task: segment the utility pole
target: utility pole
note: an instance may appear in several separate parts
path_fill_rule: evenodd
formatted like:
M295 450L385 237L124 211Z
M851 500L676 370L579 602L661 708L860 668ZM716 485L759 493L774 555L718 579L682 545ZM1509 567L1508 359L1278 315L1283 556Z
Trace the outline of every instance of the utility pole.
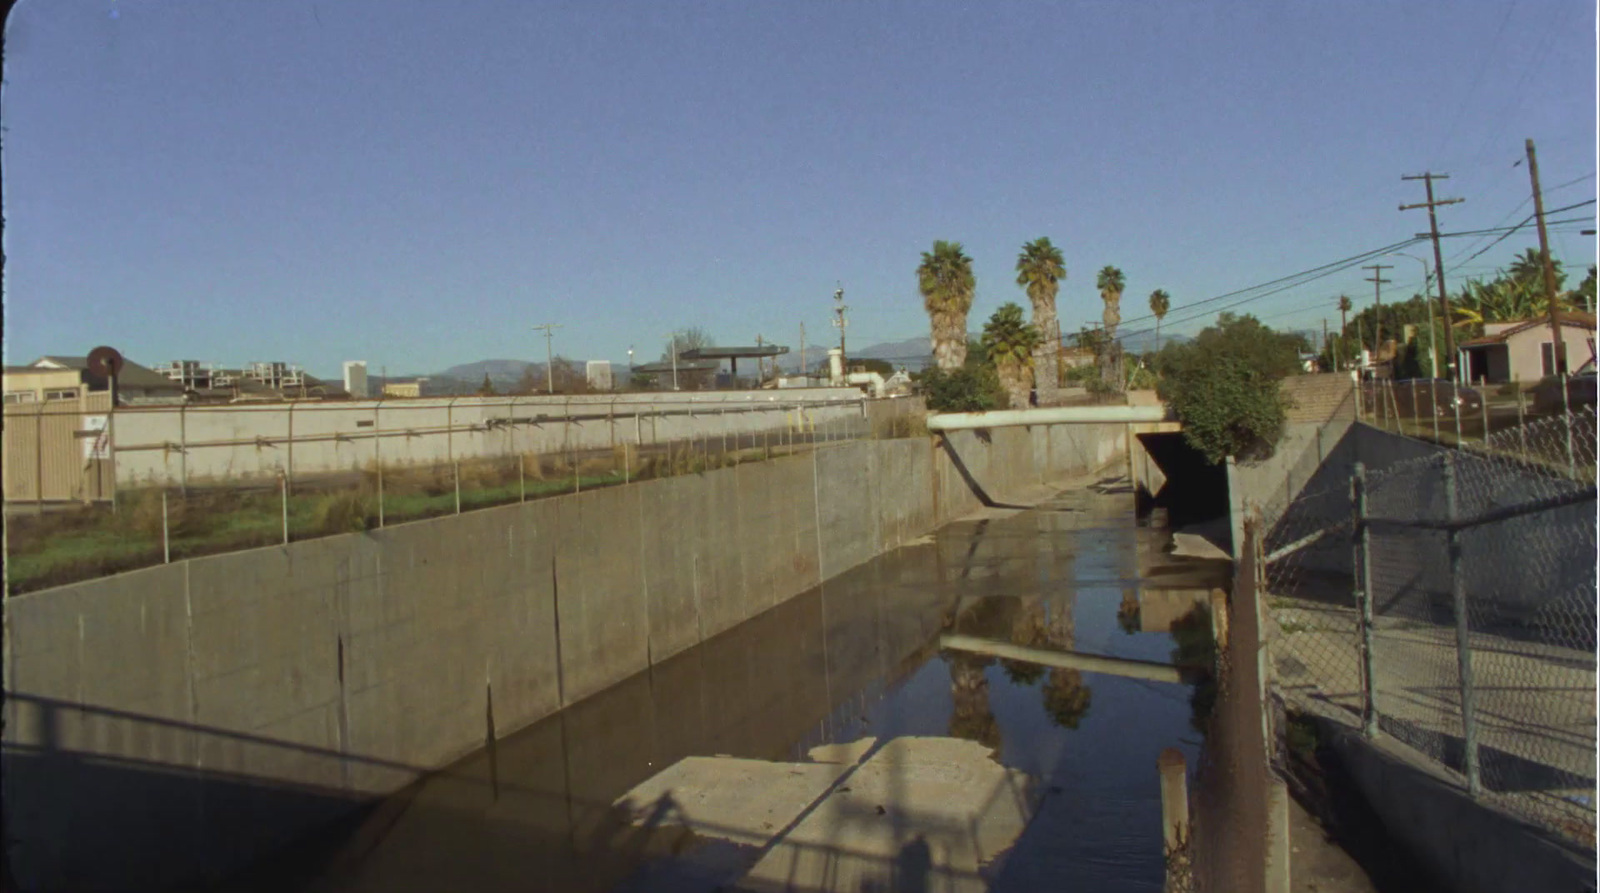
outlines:
M562 327L561 324L548 323L532 326L533 330L543 330L547 341L547 389L549 394L554 395L554 375L552 341L554 329Z
M1366 280L1373 282L1375 286L1375 334L1374 363L1375 367L1381 356L1382 347L1381 328L1381 285L1392 282L1392 280L1382 278L1382 269L1392 269L1393 265L1375 264L1361 267L1364 269L1373 271L1374 275Z
M845 361L846 330L848 323L846 313L849 308L843 302L844 291L841 284L833 295L836 302L835 312L834 326L839 329L841 358L841 368L848 368L844 365Z
M809 385L809 373L806 362L806 343L805 326L803 322L800 323L799 343L800 355L800 369L802 380Z
M1322 318L1323 345L1323 352L1328 353L1331 358L1333 355L1330 346L1328 331L1328 323L1326 318Z
M763 344L763 336L758 333L756 340L756 345L758 349L758 354L757 358L758 362L758 373L757 388L764 381L766 370L765 358L759 355L759 352ZM736 388L738 383L735 383Z
M1459 376L1456 372L1457 356L1450 308L1443 270L1439 231L1435 207L1463 202L1462 198L1434 199L1433 183L1434 179L1448 179L1450 175L1427 172L1421 175L1402 176L1402 181L1423 180L1426 186L1427 202L1398 206L1401 211L1425 207L1428 211L1431 237L1434 255L1440 307L1446 339L1446 368L1451 372L1450 380L1459 382ZM1420 239L1425 234L1417 234Z
M1552 372L1559 377L1567 373L1566 352L1558 317L1558 308L1555 276L1548 246L1547 232L1534 143L1532 139L1526 139L1525 144L1533 193L1543 272L1543 277L1548 303L1549 322L1552 338Z

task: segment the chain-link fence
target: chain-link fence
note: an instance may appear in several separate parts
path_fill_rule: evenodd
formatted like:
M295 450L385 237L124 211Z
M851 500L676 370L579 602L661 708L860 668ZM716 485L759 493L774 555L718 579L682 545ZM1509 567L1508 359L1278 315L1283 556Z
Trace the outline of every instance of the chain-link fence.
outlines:
M1536 381L1510 381L1472 386L1457 385L1445 380L1375 380L1361 383L1357 409L1360 419L1376 427L1442 444L1481 447L1492 444L1501 449L1529 450L1526 435L1532 423L1582 412L1586 408L1593 412L1596 401L1594 374L1550 376ZM1566 461L1570 456L1562 451L1564 443L1546 443L1550 459Z
M185 558L278 544L586 490L770 459L841 441L911 435L921 426L922 402L914 399L795 398L763 394L758 400L668 404L606 400L538 402L517 398L116 410L45 406L6 431L7 484L34 482L21 498L8 498L7 579L12 594ZM69 486L90 472L98 490Z
M1349 486L1299 495L1265 541L1269 603L1268 643L1275 686L1287 706L1347 722L1371 734L1386 733L1453 772L1474 795L1592 847L1595 833L1596 645L1595 413L1586 407L1378 469L1352 468Z

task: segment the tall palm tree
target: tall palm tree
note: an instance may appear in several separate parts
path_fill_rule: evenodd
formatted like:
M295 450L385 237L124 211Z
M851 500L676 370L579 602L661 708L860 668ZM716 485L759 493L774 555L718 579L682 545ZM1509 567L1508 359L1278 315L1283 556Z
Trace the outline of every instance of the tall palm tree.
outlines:
M1108 339L1115 339L1115 330L1121 319L1120 312L1120 299L1125 286L1125 277L1122 271L1114 266L1108 265L1097 274L1097 287L1104 303L1103 320Z
M1152 313L1156 319L1156 351L1160 352L1160 329L1161 321L1170 309L1170 294L1162 289L1157 289L1150 294L1149 305Z
M985 325L982 337L982 344L989 360L994 364L998 379L1008 395L1011 407L1015 409L1028 407L1033 354L1041 339L1037 330L1024 322L1022 309L1018 304L1008 302L1000 307Z
M1529 247L1511 263L1508 270L1510 278L1518 283L1529 287L1537 293L1544 294L1543 265L1543 257L1539 251ZM1566 276L1559 261L1552 257L1551 263L1558 293L1562 287Z
M939 240L934 243L932 251L923 253L917 272L919 289L930 317L932 349L937 366L943 370L955 370L965 363L967 349L967 317L975 292L975 282L971 258L965 255L961 243Z
M1338 302L1338 308L1341 314L1341 323L1339 339L1339 349L1341 356L1344 352L1346 335L1348 324L1347 315L1354 305L1348 296L1340 295ZM1335 366L1337 371L1340 363L1336 360Z
M1024 244L1016 262L1017 284L1023 287L1032 305L1032 324L1041 336L1034 365L1035 381L1041 405L1053 404L1058 383L1057 363L1060 346L1060 333L1055 301L1060 281L1066 277L1063 255L1047 236Z

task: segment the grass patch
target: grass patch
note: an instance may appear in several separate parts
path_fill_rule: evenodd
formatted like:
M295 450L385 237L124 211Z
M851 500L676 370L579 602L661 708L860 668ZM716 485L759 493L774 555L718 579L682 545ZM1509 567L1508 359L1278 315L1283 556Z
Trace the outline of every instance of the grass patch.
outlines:
M106 505L78 507L36 515L10 515L6 575L11 595L161 564L163 559L163 511L171 561L279 544L284 541L284 506L276 485L267 483L250 490L191 491L187 498L169 489L164 510L160 488L121 491L115 510ZM386 467L382 477L382 522L385 526L456 513L458 472L460 512L618 485L627 481L701 472L761 457L761 449L719 453L675 449L642 458L630 454L630 468L624 472L622 450L577 460L523 456L520 469L516 458L465 462L458 466ZM379 478L376 467L364 469L356 485L334 490L303 489L287 499L288 536L291 542L379 527Z

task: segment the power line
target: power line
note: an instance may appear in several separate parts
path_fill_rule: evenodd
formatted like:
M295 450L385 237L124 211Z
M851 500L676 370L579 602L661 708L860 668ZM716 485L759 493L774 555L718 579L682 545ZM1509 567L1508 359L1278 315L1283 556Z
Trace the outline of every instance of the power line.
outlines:
M1162 323L1164 327L1175 327L1282 293L1358 266L1364 261L1376 258L1395 250L1428 240L1424 237L1409 239L1276 279L1184 305L1177 309L1182 315L1175 316L1170 313ZM1154 332L1154 327L1126 328L1127 323L1154 319L1152 314L1125 319L1118 337L1123 339ZM1441 233L1441 237L1468 235L1478 232L1501 233L1505 227L1486 230L1457 233ZM1200 309L1216 302L1241 295L1249 295L1227 304L1207 309ZM1548 225L1579 223L1589 223L1583 217L1553 222ZM1575 205L1593 204L1589 201Z
M1233 306L1283 291L1343 271L1388 252L1411 245L1420 240L1413 238L1395 243L1265 282L1187 304L1175 309L1181 312L1188 312L1213 303L1286 283L1291 284L1229 306ZM1153 313L1123 319L1123 324L1154 319Z

